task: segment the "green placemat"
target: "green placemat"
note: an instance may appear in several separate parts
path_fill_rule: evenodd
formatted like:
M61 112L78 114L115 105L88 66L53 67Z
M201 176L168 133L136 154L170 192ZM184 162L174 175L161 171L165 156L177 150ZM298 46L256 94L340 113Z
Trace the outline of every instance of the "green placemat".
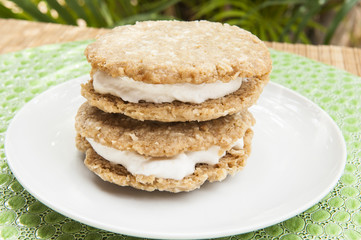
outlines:
M303 239L361 239L361 215L360 211L361 171L360 159L361 155L361 78L323 64L298 56L271 50L274 68L270 80L279 83L300 93L313 101L326 111L335 121L341 129L345 138L348 150L348 156L345 171L335 189L331 192L320 202L305 212L286 221L258 231L226 238L223 239L280 239L284 240ZM88 73L90 68L83 54L84 48L90 41L81 41L62 44L50 45L8 54L0 55L0 191L1 195L0 204L0 239L89 239L132 239L129 237L93 228L77 222L65 217L43 205L28 193L17 181L12 174L6 162L6 157L4 151L4 140L7 127L14 115L24 104L37 95L52 86Z

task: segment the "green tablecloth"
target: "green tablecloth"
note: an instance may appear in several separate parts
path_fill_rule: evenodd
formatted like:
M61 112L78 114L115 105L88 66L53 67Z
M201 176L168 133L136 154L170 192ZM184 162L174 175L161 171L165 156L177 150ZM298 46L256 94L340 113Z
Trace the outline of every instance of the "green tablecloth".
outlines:
M341 129L346 141L348 156L345 171L336 187L320 202L303 213L288 220L270 227L253 232L231 237L224 237L227 239L361 239L361 201L360 197L361 183L361 78L323 64L298 56L271 50L273 66L271 81L279 83L300 93L316 103L332 117ZM15 114L24 104L37 95L52 86L88 73L90 68L83 54L84 49L88 41L43 46L9 54L0 55L0 194L0 239L131 239L129 237L93 228L77 222L61 215L48 208L31 196L17 181L12 174L7 164L4 149L4 142L7 126Z

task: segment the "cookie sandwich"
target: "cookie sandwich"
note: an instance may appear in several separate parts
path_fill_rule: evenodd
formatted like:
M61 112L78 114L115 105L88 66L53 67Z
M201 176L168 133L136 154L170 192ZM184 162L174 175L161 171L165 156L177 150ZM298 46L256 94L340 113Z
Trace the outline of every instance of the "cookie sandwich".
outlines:
M88 168L104 180L123 186L130 186L140 189L150 191L156 190L176 192L193 190L198 188L207 180L211 182L224 180L228 174L232 175L242 169L250 153L252 133L250 128L254 123L254 117L247 111L240 114L235 114L209 121L177 122L138 121L122 114L112 114L104 112L88 103L84 103L80 108L76 117L76 127L78 134L76 140L77 148L86 153L85 164Z
M165 122L184 121L204 121L236 113L248 108L255 103L269 79L271 68L270 54L263 42L249 32L235 26L204 21L185 22L177 21L145 21L134 25L117 27L107 34L100 37L86 48L85 54L92 67L90 81L82 87L82 94L91 104L106 112L115 113L121 113L138 120L153 120Z
M271 69L271 62L268 50L260 40L250 33L237 27L225 24L202 21L189 22L171 21L148 21L115 28L111 32L100 37L86 48L85 54L92 67L89 82L82 85L81 93L88 100L78 110L75 127L77 132L76 144L79 150L86 153L84 164L102 179L123 186L128 186L149 191L157 190L174 192L191 191L198 188L206 181L220 181L242 169L250 153L252 133L251 127L256 122L247 109L256 102L268 80Z

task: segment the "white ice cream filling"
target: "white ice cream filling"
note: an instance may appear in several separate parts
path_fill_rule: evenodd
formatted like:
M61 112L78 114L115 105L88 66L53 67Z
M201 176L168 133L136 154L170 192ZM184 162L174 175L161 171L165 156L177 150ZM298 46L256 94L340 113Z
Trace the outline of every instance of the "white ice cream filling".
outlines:
M179 154L172 157L151 157L142 155L135 152L118 150L101 144L96 142L90 138L86 138L96 153L105 159L113 163L122 165L131 173L134 175L141 175L150 176L152 175L156 177L180 180L194 172L197 163L205 163L211 165L217 164L219 161L226 153L219 155L220 147L218 146L213 146L206 150L198 151L190 151ZM243 148L243 138L240 138L232 147L239 150Z
M102 71L96 71L93 75L93 86L96 92L103 94L110 94L118 97L125 101L136 103L140 101L159 103L171 102L177 100L182 102L186 102L198 104L210 99L214 99L223 97L234 92L240 88L243 81L248 80L245 78L237 78L227 83L220 81L212 83L195 84L187 83L165 84L151 84L133 80L133 79L125 76L121 77L113 77Z

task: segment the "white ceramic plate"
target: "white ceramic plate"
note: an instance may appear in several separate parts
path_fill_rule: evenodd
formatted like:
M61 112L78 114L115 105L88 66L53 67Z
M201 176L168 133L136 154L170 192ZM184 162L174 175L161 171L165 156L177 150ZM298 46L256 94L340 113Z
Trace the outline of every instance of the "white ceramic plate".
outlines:
M85 100L79 95L80 89L79 84L88 78L82 77L59 85L36 97L17 113L9 126L6 137L6 155L11 169L18 180L32 195L49 207L71 218L95 227L123 234L151 238L175 238L179 239L200 238L212 238L243 233L259 229L281 222L302 212L317 203L334 187L342 173L346 159L345 144L340 130L327 114L312 102L294 92L271 82L265 89L257 104L250 109L257 120L254 130L253 151L244 170L220 183L205 184L198 190L189 193L145 192L126 187L121 187L105 182L86 169L82 162L84 156L75 149L74 117L79 106Z

